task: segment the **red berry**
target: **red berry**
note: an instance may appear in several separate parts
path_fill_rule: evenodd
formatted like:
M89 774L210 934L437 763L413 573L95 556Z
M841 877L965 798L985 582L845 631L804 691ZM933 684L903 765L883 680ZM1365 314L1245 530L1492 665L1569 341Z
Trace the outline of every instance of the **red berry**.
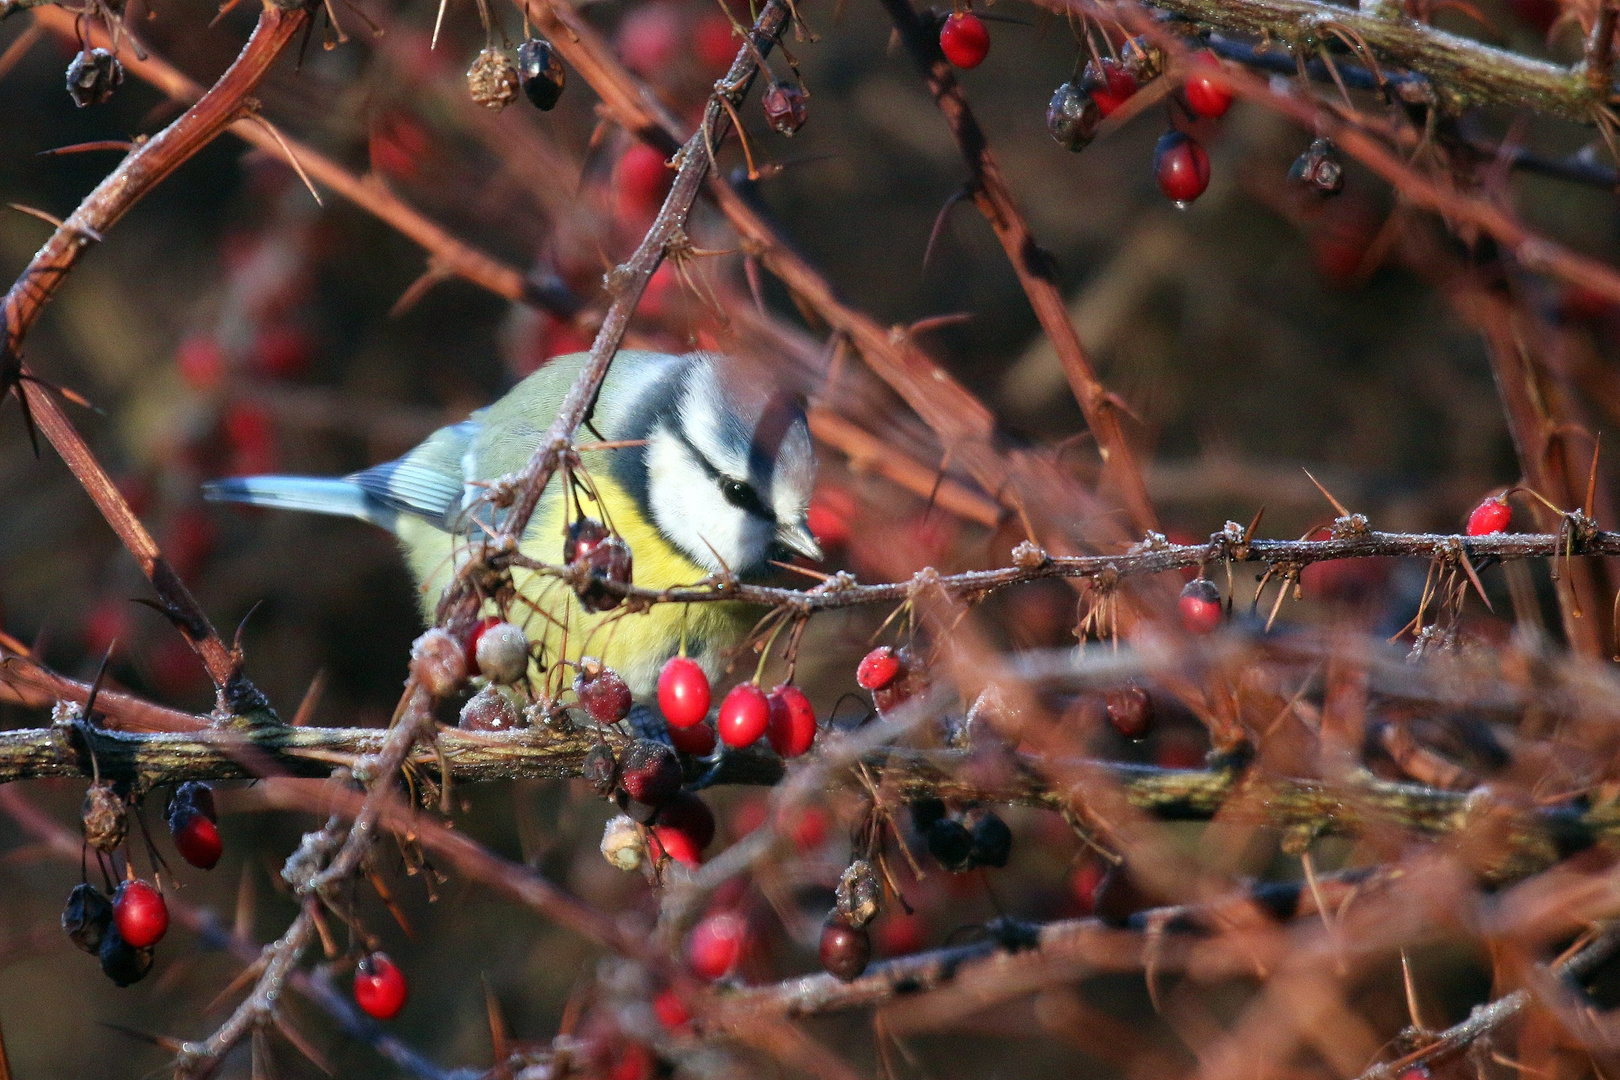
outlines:
M687 959L689 967L697 976L710 980L719 979L731 971L740 959L747 932L746 923L742 916L731 912L724 912L706 917L694 929L687 943Z
M355 973L353 990L356 1002L362 1010L375 1019L387 1021L399 1013L406 1001L407 987L405 977L385 953L375 952L361 959Z
M1153 163L1154 175L1163 194L1183 208L1199 197L1207 188L1210 176L1208 156L1200 144L1188 135L1178 131L1171 131L1162 136L1156 145Z
M1105 875L1105 868L1098 859L1089 859L1073 871L1070 880L1070 890L1080 909L1080 915L1090 916L1094 911L1097 892Z
M857 510L857 504L852 494L841 488L829 486L817 487L808 508L806 525L824 550L840 547L848 543L853 534L850 522Z
M816 716L808 698L799 688L791 685L779 685L769 695L769 722L767 737L773 749L783 758L795 757L809 751L816 734Z
M120 884L113 896L113 919L123 941L133 948L142 949L156 944L165 934L170 921L164 898L153 886L138 878Z
M1107 117L1123 105L1140 88L1137 79L1117 60L1109 58L1088 62L1082 75L1081 88L1095 101L1102 116Z
M767 730L770 720L770 706L765 692L751 683L744 683L733 688L723 700L719 710L717 725L719 737L728 747L741 748L753 745Z
M581 704L592 719L599 724L614 724L628 717L632 704L632 695L627 683L615 670L601 666L599 661L588 658L582 661L574 682L574 690Z
M1154 716L1151 698L1146 690L1135 684L1108 690L1105 695L1106 711L1110 723L1123 738L1138 740L1144 737L1152 725Z
M188 807L179 810L169 818L171 834L177 850L187 863L202 869L212 869L222 855L223 847L217 825L200 811Z
M859 977L865 970L871 958L872 949L870 937L866 930L855 928L836 916L825 924L820 940L819 955L823 968L841 981L849 982Z
M702 863L702 852L693 842L690 837L676 829L655 827L651 829L652 850L656 859L660 852L671 860L691 868L698 868Z
M654 1013L661 1024L670 1032L678 1032L685 1028L691 1019L690 1013L680 996L672 989L666 988L655 997L652 1003Z
M697 662L685 656L670 657L663 668L658 679L657 696L660 709L670 729L688 728L698 724L707 716L712 698L708 677Z
M481 618L475 625L467 638L465 656L469 675L480 675L481 671L476 658L477 645L483 634L504 621L495 615Z
M807 806L780 824L791 839L796 849L801 852L809 852L820 847L828 835L829 825L827 816L818 806Z
M941 50L950 63L959 69L972 69L981 64L986 57L990 48L990 39L987 31L981 20L970 12L958 12L948 17L941 28L939 40Z
M680 52L680 18L673 6L668 4L650 4L631 11L620 23L615 39L615 45L626 66L642 77L654 77L675 61Z
M733 31L731 20L722 13L716 11L705 14L698 19L691 31L693 54L711 78L726 74L741 43Z
M1196 67L1188 77L1183 88L1184 98L1191 112L1196 116L1206 119L1214 119L1221 116L1228 110L1233 99L1232 91ZM1204 51L1196 55L1195 62L1199 67L1219 69L1219 62L1212 52Z
M856 675L857 683L865 689L874 691L883 689L892 683L900 673L901 663L894 650L887 646L881 646L869 652L859 664Z
M1219 591L1209 579L1199 578L1188 583L1183 589L1178 602L1183 625L1188 633L1200 635L1210 633L1219 626L1223 615Z
M624 753L620 761L619 784L626 794L636 801L649 806L660 806L677 795L682 782L682 772L676 756L667 745L647 739L641 739L634 742Z
M314 344L309 334L294 325L269 325L258 332L251 357L252 365L257 372L271 378L294 378L305 373L310 365L314 352Z
M687 728L668 728L669 740L680 753L698 757L705 757L713 753L716 745L715 729L706 723L700 723Z
M703 851L713 840L716 824L712 813L705 803L695 795L683 792L678 794L660 808L656 822L651 831L653 836L671 858L686 865L694 867L701 864Z
M632 224L651 218L657 213L673 180L673 173L666 167L664 155L659 151L639 142L630 146L621 157L616 174L617 205L619 217Z
M1512 510L1505 493L1486 498L1472 510L1467 520L1466 533L1470 536L1482 536L1503 532L1511 522Z
M223 380L226 361L223 351L212 335L196 335L182 342L176 354L176 363L183 380L195 390L207 392L217 389Z

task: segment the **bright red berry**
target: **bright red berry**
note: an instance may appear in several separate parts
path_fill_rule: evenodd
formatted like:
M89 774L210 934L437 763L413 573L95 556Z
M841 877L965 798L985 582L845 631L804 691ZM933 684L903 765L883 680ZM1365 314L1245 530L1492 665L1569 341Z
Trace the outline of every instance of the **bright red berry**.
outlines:
M169 818L169 825L176 848L185 861L194 866L206 870L216 865L223 852L223 845L216 823L194 808L181 808Z
M123 941L133 948L142 949L155 945L165 935L169 922L167 907L162 895L152 886L140 878L121 883L113 895L113 919Z
M687 943L687 959L689 967L697 976L710 980L719 979L731 971L740 959L747 933L746 922L742 916L731 912L724 912L704 918L694 929Z
M893 649L887 646L879 646L868 653L859 664L856 675L856 682L865 689L874 691L883 689L892 683L900 673L901 665L899 658Z
M1163 194L1182 208L1198 198L1207 188L1211 176L1207 153L1196 140L1179 131L1171 131L1160 137L1156 146L1153 163L1154 175Z
M698 724L707 716L712 698L708 677L697 662L685 656L674 656L665 663L658 680L657 695L660 710L671 729L688 728Z
M666 167L664 155L659 151L639 142L628 147L619 162L616 174L617 205L620 218L632 224L654 216L661 206L675 175Z
M1215 585L1207 579L1199 578L1188 583L1182 591L1178 603L1183 625L1187 632L1200 635L1210 633L1219 626L1223 615L1220 594Z
M986 57L990 48L990 40L987 30L981 20L971 12L957 12L948 17L941 28L939 40L941 51L952 65L961 69L976 68Z
M1505 493L1489 497L1476 506L1471 512L1467 520L1466 533L1470 536L1482 536L1503 532L1511 522L1512 510Z
M682 792L661 807L652 830L653 836L671 858L686 865L694 867L701 864L703 850L712 842L717 826L712 812L700 798L693 794Z
M662 1025L671 1032L678 1032L685 1028L691 1019L690 1013L680 996L672 988L666 988L655 997L652 1003L654 1014Z
M680 753L697 757L706 757L714 752L716 744L716 734L714 728L706 723L700 723L687 728L668 728L668 735L671 742Z
M488 616L479 620L468 635L466 643L466 662L469 675L480 675L481 671L477 662L476 653L478 642L486 632L495 626L500 625L503 620L496 616Z
M722 701L717 720L718 737L729 747L742 748L753 745L767 730L770 720L770 706L766 693L753 683L744 683L733 688Z
M355 972L353 989L356 1002L362 1010L375 1019L388 1020L398 1014L405 1004L408 989L405 977L385 953L373 952L361 960Z
M1191 112L1196 116L1206 119L1214 119L1223 115L1232 104L1233 94L1228 88L1201 69L1219 69L1219 62L1212 52L1205 51L1196 54L1194 71L1187 77L1183 90L1185 100Z
M779 685L769 695L769 723L767 737L773 749L783 758L795 757L809 751L817 731L815 713L807 697L798 687L791 685Z
M1119 108L1139 90L1139 84L1135 76L1119 61L1112 58L1089 61L1082 75L1081 89L1095 101L1102 116L1107 117Z

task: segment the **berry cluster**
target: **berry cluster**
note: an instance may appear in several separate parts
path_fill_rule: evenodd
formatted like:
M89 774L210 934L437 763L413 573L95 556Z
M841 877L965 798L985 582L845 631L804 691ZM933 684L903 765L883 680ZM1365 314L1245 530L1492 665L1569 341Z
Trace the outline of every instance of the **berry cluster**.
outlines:
M942 868L952 873L961 873L977 867L1004 868L1010 856L1012 838L1010 829L994 812L978 807L951 809L940 799L922 799L912 803L910 808L914 827L925 839L929 852Z
M816 715L806 695L793 684L780 684L767 694L755 683L742 683L729 691L719 706L715 729L709 729L706 723L713 694L706 674L696 661L679 655L669 659L661 671L657 686L658 705L668 726L672 743L682 752L702 756L713 752L716 737L728 747L742 749L756 744L763 736L780 756L787 758L803 755L812 747L817 730Z
M555 48L543 37L537 36L518 45L515 62L506 50L489 45L480 51L467 73L469 94L476 103L500 111L516 100L520 91L539 109L549 111L558 103L565 85L565 72Z

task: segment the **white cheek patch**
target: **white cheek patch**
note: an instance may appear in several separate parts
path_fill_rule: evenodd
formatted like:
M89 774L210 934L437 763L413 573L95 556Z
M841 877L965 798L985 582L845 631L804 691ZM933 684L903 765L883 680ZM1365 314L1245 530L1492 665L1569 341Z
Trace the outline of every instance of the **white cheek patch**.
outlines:
M646 451L649 508L658 527L687 556L710 572L753 570L761 560L769 539L767 526L726 501L715 482L679 440L661 427L651 434Z

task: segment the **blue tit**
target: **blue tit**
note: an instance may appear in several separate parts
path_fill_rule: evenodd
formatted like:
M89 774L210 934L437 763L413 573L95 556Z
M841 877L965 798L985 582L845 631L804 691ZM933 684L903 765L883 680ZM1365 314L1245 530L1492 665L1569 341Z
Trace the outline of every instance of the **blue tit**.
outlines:
M527 529L520 550L538 561L559 563L570 512L602 519L627 542L633 555L635 584L657 589L694 584L726 569L744 579L767 572L770 560L798 554L817 560L822 555L806 523L816 466L804 410L798 400L739 371L736 361L710 353L674 354L621 350L609 368L591 423L604 442L630 445L581 452L587 484L567 501L561 481L550 485ZM521 469L547 432L587 354L555 358L492 404L460 423L440 429L399 459L341 478L262 476L219 480L204 487L207 499L354 517L396 534L422 591L423 611L430 620L441 593L491 523L488 484ZM521 598L506 613L540 644L539 662L547 667L590 655L619 671L639 699L652 698L661 666L684 642L687 653L716 675L724 652L738 644L760 612L741 603L658 604L645 612L586 612L565 581L518 568L513 579Z

